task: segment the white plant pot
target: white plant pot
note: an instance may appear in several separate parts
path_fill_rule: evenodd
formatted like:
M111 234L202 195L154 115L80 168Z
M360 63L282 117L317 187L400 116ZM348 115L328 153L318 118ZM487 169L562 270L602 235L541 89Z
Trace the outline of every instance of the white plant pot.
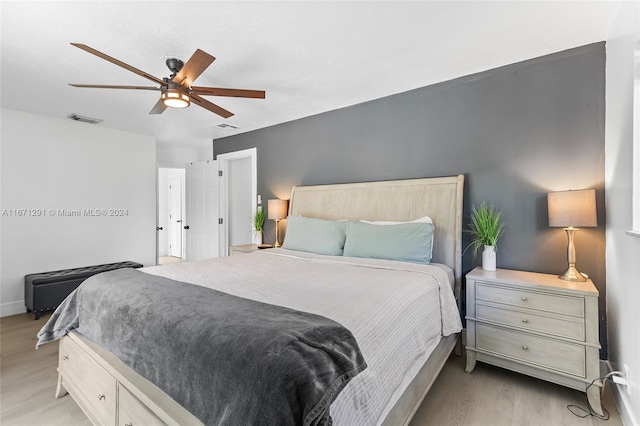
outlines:
M484 250L482 254L482 269L488 271L496 271L496 254L494 246L484 246Z
M262 244L263 242L263 236L262 231L255 231L254 229L253 234L253 244L258 245Z

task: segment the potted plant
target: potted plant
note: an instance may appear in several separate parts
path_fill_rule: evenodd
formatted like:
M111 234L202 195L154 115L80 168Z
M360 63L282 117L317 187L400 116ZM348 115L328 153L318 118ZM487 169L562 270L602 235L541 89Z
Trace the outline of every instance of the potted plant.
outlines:
M483 202L478 206L472 206L471 219L467 232L472 238L469 244L473 248L474 256L476 256L481 247L484 247L482 258L482 269L490 271L495 271L496 267L496 250L498 242L504 231L504 222L502 213L495 205Z
M254 232L253 239L254 244L262 244L263 240L263 228L265 220L265 215L264 211L260 208L258 208L253 215L252 218Z

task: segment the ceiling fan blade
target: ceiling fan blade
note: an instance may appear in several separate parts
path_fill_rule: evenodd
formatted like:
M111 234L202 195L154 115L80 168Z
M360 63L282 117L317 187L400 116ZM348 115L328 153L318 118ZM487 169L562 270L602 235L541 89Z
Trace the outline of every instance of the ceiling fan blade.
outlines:
M98 85L76 84L69 84L70 86L82 88L90 88L113 89L124 89L147 90L161 90L160 88L152 86L134 86L112 85Z
M199 49L197 49L192 56L173 79L174 82L186 87L190 87L197 78L215 59L213 56Z
M225 88L219 88L196 86L192 86L191 89L192 89L191 93L194 93L198 95L217 96L235 97L248 98L253 98L264 99L266 96L266 92L258 90L233 89Z
M164 81L156 77L136 68L114 58L90 47L80 43L71 43L72 45L88 52L110 62L128 70L143 77L162 85L166 84Z
M221 107L206 100L195 94L190 95L191 102L196 104L203 108L204 108L224 118L228 118L234 115L234 114L226 110Z
M167 108L163 102L162 103L162 99L159 99L158 102L157 102L149 113L150 115L153 114L162 114Z

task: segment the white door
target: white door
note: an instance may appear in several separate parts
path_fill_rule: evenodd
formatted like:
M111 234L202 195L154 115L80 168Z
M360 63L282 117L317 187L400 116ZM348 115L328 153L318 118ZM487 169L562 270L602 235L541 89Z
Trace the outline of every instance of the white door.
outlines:
M170 204L169 225L169 234L170 238L169 249L169 255L174 257L181 258L182 254L183 216L182 212L183 196L183 180L182 176L177 176L169 178L169 200Z
M186 240L186 260L191 261L201 260L220 256L220 210L219 206L220 194L220 182L218 161L213 160L205 162L186 164L186 214L183 222Z

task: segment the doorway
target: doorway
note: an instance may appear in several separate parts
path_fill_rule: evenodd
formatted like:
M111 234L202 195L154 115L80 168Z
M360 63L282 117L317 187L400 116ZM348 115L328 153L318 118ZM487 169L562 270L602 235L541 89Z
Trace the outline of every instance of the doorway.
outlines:
M248 244L252 243L252 217L255 212L257 205L257 147L243 150L217 155L223 175L223 181L221 191L221 207L226 218L223 246L228 250L229 246Z
M163 264L179 262L185 258L184 235L184 231L182 227L182 223L185 210L185 169L177 167L176 168L170 167L165 168L161 167L158 170L158 223L157 227L158 231L158 264Z
M201 213L205 213L198 204L198 200L216 204L219 230L216 246L220 249L214 256L228 256L229 246L252 243L252 217L257 207L257 148L252 148L218 155L216 160L197 163L190 163L182 167L175 165L158 165L157 251L158 264L162 264L185 261L190 257L189 251L194 252L207 245L198 243L197 229L190 227L196 224ZM201 173L193 173L196 169L200 170L205 162L213 167L216 162L215 176L218 180L219 191L206 190L199 199L189 185L197 183L198 179L193 179ZM186 169L190 168L191 184ZM204 167L207 171L212 167ZM214 255L213 252L204 255Z

